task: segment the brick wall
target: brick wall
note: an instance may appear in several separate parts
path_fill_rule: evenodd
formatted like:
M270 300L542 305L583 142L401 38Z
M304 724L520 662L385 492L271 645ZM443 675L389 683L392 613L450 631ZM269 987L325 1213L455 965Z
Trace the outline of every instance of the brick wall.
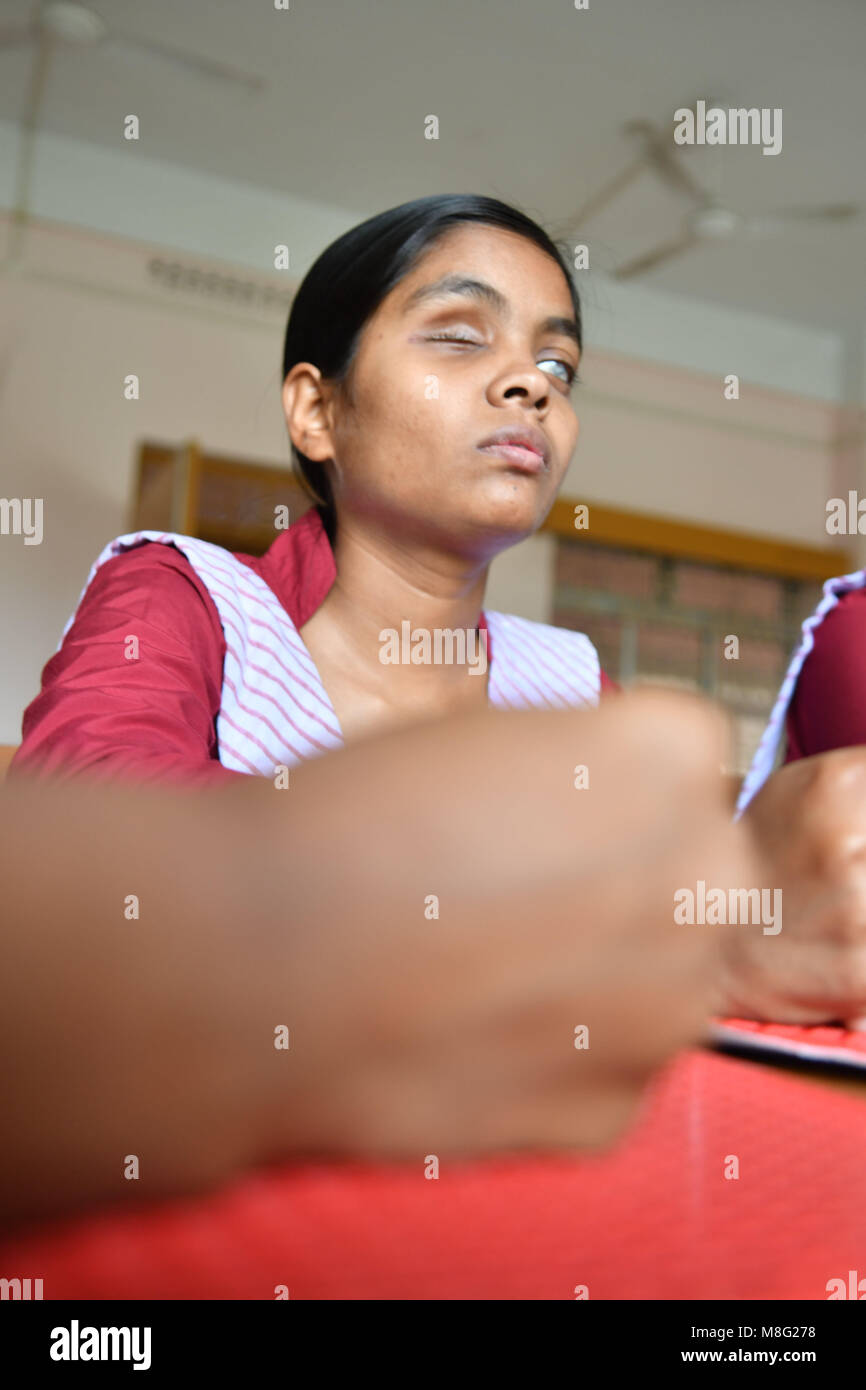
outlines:
M553 623L586 633L598 649L604 670L624 686L651 684L701 691L720 701L731 712L735 728L734 772L745 773L770 711L804 619L814 609L821 592L821 585L731 569L559 538L556 551Z

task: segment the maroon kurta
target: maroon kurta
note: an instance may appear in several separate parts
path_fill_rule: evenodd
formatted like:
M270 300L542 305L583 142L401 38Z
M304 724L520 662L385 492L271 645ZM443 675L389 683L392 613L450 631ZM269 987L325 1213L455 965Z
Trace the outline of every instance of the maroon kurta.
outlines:
M60 650L45 664L40 692L24 712L22 745L10 764L10 775L19 770L132 776L138 780L181 781L189 785L246 776L219 763L215 723L219 712L226 644L214 599L186 557L173 546L146 542L102 564L94 575ZM312 509L276 538L263 557L235 555L264 580L299 630L319 608L337 576L334 555L318 511ZM142 655L137 661L124 660L124 642L129 634L136 634ZM488 629L488 659L495 659ZM602 692L612 684L602 671ZM488 628L482 612L479 626Z

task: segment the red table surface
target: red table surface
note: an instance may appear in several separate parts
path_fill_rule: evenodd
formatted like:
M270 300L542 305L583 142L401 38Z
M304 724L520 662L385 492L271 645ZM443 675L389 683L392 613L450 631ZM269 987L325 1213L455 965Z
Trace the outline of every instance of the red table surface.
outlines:
M651 1087L638 1121L623 1142L603 1157L560 1156L441 1164L439 1180L425 1179L423 1157L409 1165L287 1165L256 1172L208 1197L112 1210L15 1237L0 1245L0 1276L43 1278L45 1299L274 1299L277 1285L286 1285L291 1299L575 1299L575 1286L586 1285L590 1299L826 1299L828 1279L866 1276L866 1104L852 1097L736 1059L700 1052L682 1054ZM739 1160L739 1179L724 1178L731 1154Z

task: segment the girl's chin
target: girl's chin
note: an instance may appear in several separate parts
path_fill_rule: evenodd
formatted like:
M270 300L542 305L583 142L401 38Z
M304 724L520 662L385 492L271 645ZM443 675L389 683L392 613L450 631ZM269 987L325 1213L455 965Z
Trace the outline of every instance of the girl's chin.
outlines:
M467 536L484 536L495 552L513 546L533 535L539 528L543 520L543 514L539 515L538 510L489 508L470 516L465 529Z
M501 524L505 527L519 527L531 530L539 525L550 509L551 499L547 488L541 489L538 484L538 479L517 477L497 480L496 487L484 489L483 500L479 498L480 507L472 510L481 512L488 525Z

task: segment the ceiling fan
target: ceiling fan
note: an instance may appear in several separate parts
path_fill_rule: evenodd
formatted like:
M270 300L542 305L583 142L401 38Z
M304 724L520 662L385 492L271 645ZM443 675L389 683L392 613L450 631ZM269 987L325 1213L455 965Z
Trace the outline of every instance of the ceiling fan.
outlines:
M26 95L20 120L21 136L17 158L13 204L10 212L11 234L8 249L0 261L0 274L16 273L20 268L25 230L30 220L29 206L36 137L48 74L54 55L64 48L99 47L101 51L118 54L143 54L163 64L173 65L186 73L255 93L267 85L262 79L234 67L158 41L125 33L110 25L90 6L66 0L42 0L29 23L15 27L0 26L0 56L11 49L32 47L33 56Z
M156 40L125 32L107 23L97 11L88 5L65 0L44 0L29 23L13 27L0 26L0 53L11 48L32 45L44 51L64 47L95 47L122 55L123 51L146 54L163 63L172 64L197 76L234 84L255 92L266 85L262 79L232 66Z
M689 250L714 242L770 235L783 231L790 224L810 222L842 223L857 217L861 210L858 205L845 203L783 208L761 216L746 217L718 200L694 178L674 152L673 137L647 119L635 119L626 124L623 131L639 143L640 153L628 166L593 195L569 224L570 228L581 227L648 168L655 172L669 188L690 200L693 206L685 216L680 234L658 245L612 271L615 279L633 278Z

